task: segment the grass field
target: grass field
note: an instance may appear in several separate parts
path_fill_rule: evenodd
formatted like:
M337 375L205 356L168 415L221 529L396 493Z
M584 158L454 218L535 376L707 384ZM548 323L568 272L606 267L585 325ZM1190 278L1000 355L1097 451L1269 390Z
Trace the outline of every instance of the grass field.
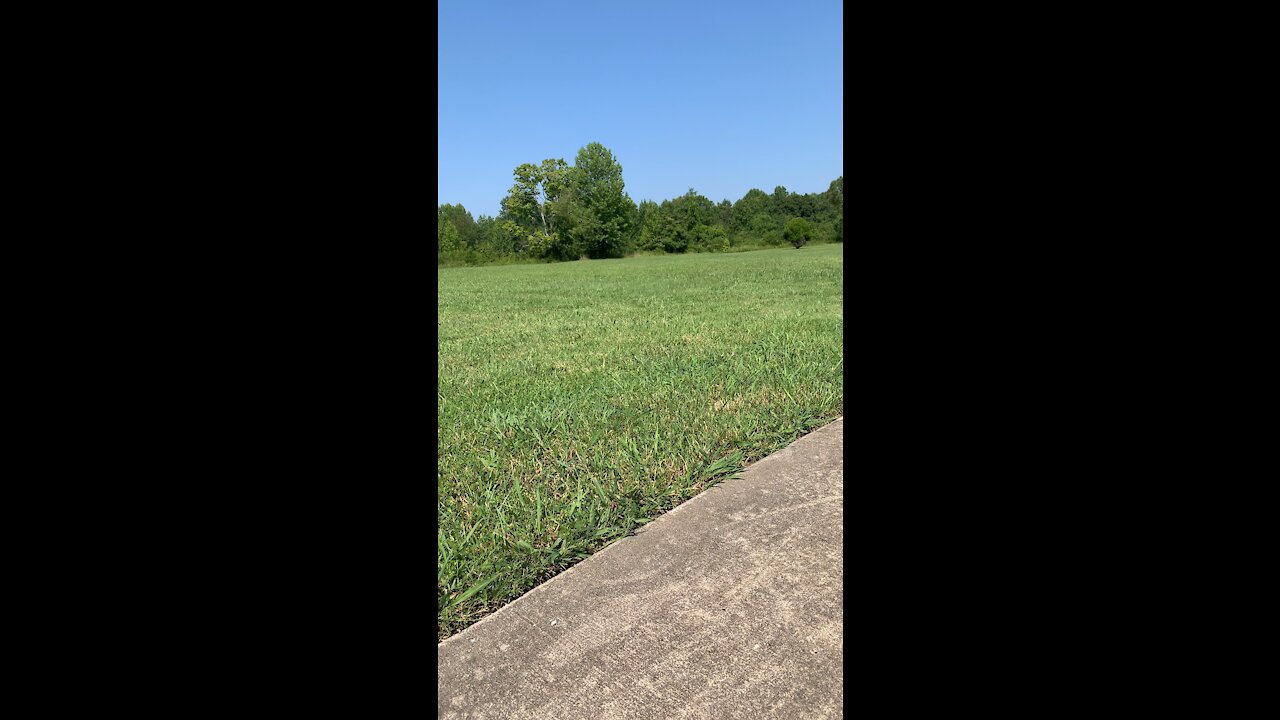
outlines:
M703 254L533 265L440 269L438 303L438 636L442 640L586 556L814 428L843 414L842 297L843 243L732 254Z

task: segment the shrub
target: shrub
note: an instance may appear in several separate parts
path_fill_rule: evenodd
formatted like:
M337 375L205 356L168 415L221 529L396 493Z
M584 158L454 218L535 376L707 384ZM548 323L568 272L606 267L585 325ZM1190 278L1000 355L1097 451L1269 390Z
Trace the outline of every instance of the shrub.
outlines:
M787 223L783 233L784 239L798 249L804 245L810 239L812 232L810 226L803 218L793 218Z

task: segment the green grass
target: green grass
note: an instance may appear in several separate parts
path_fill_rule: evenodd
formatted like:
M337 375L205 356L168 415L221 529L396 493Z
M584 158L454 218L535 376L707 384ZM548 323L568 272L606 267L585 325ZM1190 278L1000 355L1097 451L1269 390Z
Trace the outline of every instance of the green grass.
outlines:
M843 244L726 254L650 257L536 265L438 269L438 637L446 638L581 559L805 433L843 414L842 297Z

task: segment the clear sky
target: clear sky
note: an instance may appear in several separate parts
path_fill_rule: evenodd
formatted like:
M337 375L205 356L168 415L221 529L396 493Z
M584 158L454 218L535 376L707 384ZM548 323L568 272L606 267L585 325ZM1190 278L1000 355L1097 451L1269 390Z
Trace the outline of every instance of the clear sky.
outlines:
M672 199L692 188L715 202L738 199L753 186L770 193L777 184L798 193L823 192L843 171L843 12L840 0L791 0L787 2L734 2L705 0L618 2L612 0L521 2L506 0L440 0L438 40L438 203L461 203L474 215L497 215L518 164L560 157L572 165L578 149L595 140L610 149L622 166L626 189L634 201Z

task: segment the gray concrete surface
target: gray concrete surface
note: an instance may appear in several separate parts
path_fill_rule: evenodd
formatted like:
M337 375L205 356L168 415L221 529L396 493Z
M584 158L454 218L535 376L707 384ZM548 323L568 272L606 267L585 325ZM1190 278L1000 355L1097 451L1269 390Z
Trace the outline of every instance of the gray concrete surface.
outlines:
M821 719L842 717L843 665L842 640L842 494L843 417L749 467L741 477L714 487L549 581L438 646L438 718L452 720L636 720Z

